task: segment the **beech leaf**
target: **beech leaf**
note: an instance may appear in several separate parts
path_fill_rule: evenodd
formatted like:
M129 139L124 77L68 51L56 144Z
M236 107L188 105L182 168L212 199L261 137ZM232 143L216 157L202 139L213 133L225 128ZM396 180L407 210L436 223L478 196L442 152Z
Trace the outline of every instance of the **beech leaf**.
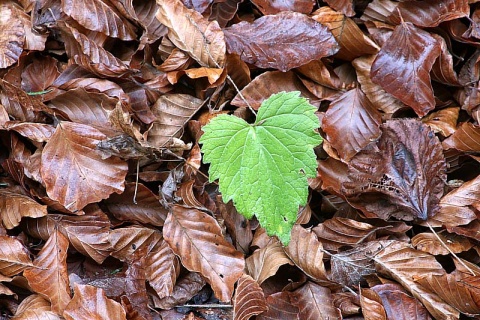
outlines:
M290 231L295 223L299 206L306 204L308 193L308 177L315 177L317 164L313 148L321 143L322 139L315 131L319 126L319 120L315 114L316 108L309 104L307 100L299 97L299 92L275 94L261 104L255 124L250 124L237 117L228 115L220 115L211 120L209 124L203 127L204 134L200 140L203 145L204 162L211 163L209 171L211 182L219 178L219 186L225 202L232 200L239 212L249 219L255 215L269 235L276 235L286 246L290 239Z

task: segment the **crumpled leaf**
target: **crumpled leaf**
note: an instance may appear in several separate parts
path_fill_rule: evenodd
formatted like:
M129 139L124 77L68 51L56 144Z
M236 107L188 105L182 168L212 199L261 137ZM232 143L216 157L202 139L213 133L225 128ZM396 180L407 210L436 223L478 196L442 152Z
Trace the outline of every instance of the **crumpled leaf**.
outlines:
M286 264L290 264L293 265L293 263L288 257L285 253L281 244L277 240L273 240L264 247L253 252L253 254L246 259L246 268L250 276L254 279L261 285L265 280L274 275L275 275L280 267Z
M425 115L435 107L434 96L429 73L436 59L441 54L440 43L427 32L414 26L410 23L406 22L401 24L396 27L392 35L382 47L371 67L371 78L373 82L379 85L386 91L413 109L420 118Z
M253 278L248 275L244 274L238 281L236 290L234 298L233 320L247 320L251 317L259 314L263 312L268 310L263 292L260 286Z
M107 138L101 132L89 126L81 124L68 122L60 122L55 132L43 149L42 156L41 176L45 183L48 194L50 198L59 202L66 208L72 211L80 210L87 205L107 198L113 192L119 193L123 192L125 177L128 169L125 162L117 158L102 159L101 155L96 150L96 144Z
M322 130L327 134L326 138L338 152L341 159L346 162L350 161L352 157L370 143L380 137L381 133L380 129L381 119L381 115L374 107L362 91L358 88L346 92L336 99L332 101L322 121Z
M206 283L203 277L199 274L195 272L190 272L181 278L175 285L172 292L169 296L163 298L156 302L155 303L155 307L163 309L171 309L175 306L184 304L188 301L204 287Z
M34 267L28 269L24 271L24 275L32 289L36 292L47 298L51 302L53 311L61 316L65 308L71 299L70 295L69 282L67 271L67 250L69 245L68 240L61 232L54 231L34 261Z
M406 119L389 121L382 126L383 133L376 145L359 153L350 161L348 179L342 185L342 191L351 205L361 210L369 217L379 217L387 221L391 216L399 219L408 220L419 219L424 220L435 215L438 210L438 204L444 188L446 166L441 145L429 127L419 121Z
M17 320L59 320L61 319L55 312L51 311L51 306L50 302L38 294L32 294L24 299L18 306L15 315L10 319Z
M75 284L74 289L74 297L67 306L63 315L68 320L90 320L94 319L113 320L126 320L126 313L122 306L117 302L107 297L103 289L88 285Z
M192 9L187 8L180 0L156 0L159 7L157 14L157 19L168 28L168 37L178 48L186 52L199 63L202 67L223 68L225 62L226 46L223 32L216 21L208 21L198 12Z
M165 240L176 254L180 257L184 266L191 271L198 272L207 279L213 290L217 298L222 301L227 302L232 298L234 284L243 273L244 263L243 254L235 250L235 248L223 238L220 228L214 218L196 209L190 209L179 206L174 206L166 219L163 231Z
M242 60L261 68L274 68L284 72L317 59L335 54L339 48L333 36L327 28L304 14L286 11L273 15L264 16L251 23L241 22L224 29L228 52L238 54Z
M204 162L211 163L209 170L211 182L219 178L220 191L226 203L232 199L238 211L249 219L255 215L269 235L277 235L284 244L288 244L290 237L290 231L297 217L298 207L306 204L308 193L308 177L315 177L317 166L313 148L321 143L321 138L314 130L319 127L318 119L314 113L316 108L310 105L307 100L299 97L299 92L274 94L261 105L255 122L252 126L238 117L226 115L219 115L203 128L204 133L199 142L203 144Z

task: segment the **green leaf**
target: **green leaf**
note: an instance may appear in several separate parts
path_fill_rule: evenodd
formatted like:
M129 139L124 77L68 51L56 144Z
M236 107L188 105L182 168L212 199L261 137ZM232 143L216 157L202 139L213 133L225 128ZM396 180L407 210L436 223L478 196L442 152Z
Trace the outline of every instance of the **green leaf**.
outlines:
M290 232L296 220L299 206L306 204L308 195L308 177L315 177L317 164L313 148L322 142L322 137L314 130L320 127L318 117L313 113L317 110L306 99L299 97L299 92L282 93L273 95L264 101L258 111L256 122L252 125L237 117L229 115L220 115L214 118L202 129L204 133L200 140L205 163L210 163L209 176L210 182L219 179L219 188L225 202L232 200L238 211L250 220L254 214L268 234L278 236L285 246L290 241Z

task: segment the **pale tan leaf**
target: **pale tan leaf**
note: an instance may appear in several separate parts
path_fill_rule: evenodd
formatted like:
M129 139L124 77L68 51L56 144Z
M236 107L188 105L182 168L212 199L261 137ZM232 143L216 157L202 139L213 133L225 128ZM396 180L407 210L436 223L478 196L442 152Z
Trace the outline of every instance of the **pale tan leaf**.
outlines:
M66 208L73 211L79 210L87 205L107 198L113 192L119 193L123 191L125 178L128 168L125 162L117 158L102 159L101 155L96 150L96 145L106 138L101 132L87 125L67 122L61 122L57 127L54 134L44 148L42 155L42 165L40 171L50 198L59 202Z
M248 275L244 274L238 281L233 303L234 307L233 314L233 320L247 320L253 316L257 315L263 312L268 310L267 304L264 296L263 291L257 282L253 278Z
M323 248L322 244L318 239L315 233L310 229L305 229L299 225L294 225L294 226L291 232L291 240L289 244L285 249L286 253L299 269L306 273L306 275L315 280L327 280L326 270L322 260L323 258Z
M156 292L159 298L163 298L172 294L176 281L180 273L180 262L166 242L162 241L160 245L157 245L147 256L146 267L146 278L151 286Z
M220 228L215 219L203 212L195 209L190 209L179 206L174 206L168 216L163 229L165 240L176 254L180 257L182 263L188 270L201 273L207 280L211 286L217 298L222 301L229 302L232 296L234 284L243 273L244 263L243 254L238 251L228 242L224 239Z
M0 216L3 224L7 229L11 229L19 225L20 222L23 217L37 218L42 217L47 215L47 206L41 205L28 196L3 189L0 189Z
M434 317L440 319L459 319L459 312L451 306L443 301L438 295L428 290L413 281L413 277L428 274L441 276L446 273L442 266L438 263L432 255L414 249L409 245L405 243L397 241L392 241L387 247L374 257L377 272L382 275L389 276L398 282L423 304Z
M63 0L62 5L63 11L74 19L87 29L103 33L113 38L119 38L122 40L132 40L136 39L136 29L112 4L109 0Z
M466 238L455 234L444 232L438 232L437 236L432 233L420 233L414 236L411 240L414 247L421 251L427 252L433 255L447 255L452 252L457 253L467 251L473 247L473 244ZM449 250L444 247L447 246ZM438 236L440 240L436 237Z
M148 133L148 137L147 141L156 146L160 147L167 146L172 143L172 138L179 138L183 132L183 128L185 125L200 108L203 104L202 100L186 94L165 94L158 99L152 108L152 112L156 117L152 127Z
M157 14L157 19L168 28L168 37L178 48L186 52L199 63L202 67L222 68L225 63L226 46L223 32L216 21L207 21L201 14L194 10L188 8L179 0L156 0L159 7Z
M111 299L107 298L103 289L94 287L89 285L85 285L75 284L74 291L74 297L67 306L63 315L68 320L90 320L94 319L103 320L126 320L126 313L122 306L117 302Z
M29 252L27 250L18 239L4 235L0 235L0 273L5 276L10 277L20 273L29 267L33 266L32 262L29 256Z
M268 278L276 274L279 268L283 265L288 264L292 265L294 264L285 253L282 246L278 240L271 238L271 240L268 245L260 249L257 249L251 256L246 259L246 266L249 275L251 275L260 285Z
M51 303L53 311L60 315L62 314L65 308L71 299L70 295L69 282L66 259L67 258L68 240L65 236L58 231L54 231L34 261L34 267L28 269L24 271L24 275L32 289L36 292L47 298Z
M305 320L320 320L341 319L342 317L339 309L336 308L333 304L333 298L330 289L321 286L309 281L299 289L295 290L291 295L291 301L294 306L298 307L300 319Z
M12 1L3 1L0 5L0 30L2 30L0 37L0 69L6 68L15 63L18 59L23 51L23 46L25 42L25 33L23 21L17 17L18 13L21 9Z
M15 315L10 319L15 320L60 320L61 318L55 312L51 311L51 306L50 302L38 294L32 294L24 299L20 304L17 309Z

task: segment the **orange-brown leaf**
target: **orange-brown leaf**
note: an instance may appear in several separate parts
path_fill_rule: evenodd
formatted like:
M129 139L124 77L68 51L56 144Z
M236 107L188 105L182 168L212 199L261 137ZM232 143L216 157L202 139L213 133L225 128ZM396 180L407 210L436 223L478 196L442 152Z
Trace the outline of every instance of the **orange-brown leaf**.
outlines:
M259 314L268 310L267 304L264 296L263 291L257 282L253 278L248 275L244 274L238 281L233 303L234 305L233 316L234 320L247 320L251 317Z
M38 203L29 197L25 195L6 190L0 189L0 217L5 228L11 229L19 225L22 217L39 218L47 215L47 207Z
M7 277L13 276L32 266L32 262L29 256L29 252L27 250L18 239L4 235L0 235L0 273Z

